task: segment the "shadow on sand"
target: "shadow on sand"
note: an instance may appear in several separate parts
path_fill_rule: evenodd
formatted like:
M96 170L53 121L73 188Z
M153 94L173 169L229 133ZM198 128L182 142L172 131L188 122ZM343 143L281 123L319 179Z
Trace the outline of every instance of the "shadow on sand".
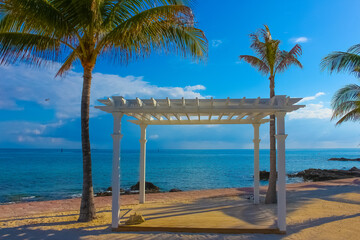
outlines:
M276 205L266 205L262 204L258 205L253 205L250 200L241 197L229 199L223 198L200 199L187 204L181 203L148 208L154 212L145 216L148 221L153 219L166 218L182 215L189 215L189 218L192 214L216 211L220 211L225 214L234 218L237 218L251 225L260 225L271 218L273 219L273 226L276 226ZM47 239L86 239L87 237L95 239L100 235L104 238L109 234L113 233L110 227L110 218L109 223L92 226L76 227L70 227L77 222L73 221L53 222L48 223L44 222L16 227L0 227L0 239L9 240L30 240L34 239L38 240ZM287 215L295 211L301 211L302 207L317 199L333 202L359 205L360 201L355 199L347 199L339 197L338 194L355 193L360 194L359 182L357 179L348 184L339 186L331 184L319 184L313 183L298 188L297 191L288 190L288 202ZM301 223L288 225L288 236L307 228L314 227L340 220L354 218L360 216L360 212L353 212L355 213L328 217L317 218L313 216L307 220ZM284 237L280 235L267 235L265 239L280 239ZM58 225L67 225L67 229L60 230L50 229ZM10 220L28 220L36 218L30 217L28 218L18 218ZM247 239L262 239L258 236L252 235ZM147 233L136 233L139 238ZM1 220L0 223L4 223L8 220ZM49 229L38 229L42 227L51 228ZM65 217L64 216L50 216L53 217ZM45 215L39 218L47 218ZM122 234L118 233L119 239ZM74 216L74 214L70 214L67 216Z

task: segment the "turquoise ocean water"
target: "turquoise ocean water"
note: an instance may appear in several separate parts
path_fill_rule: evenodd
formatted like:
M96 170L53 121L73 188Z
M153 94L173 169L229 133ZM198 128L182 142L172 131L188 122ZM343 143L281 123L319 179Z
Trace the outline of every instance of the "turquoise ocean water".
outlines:
M15 149L0 149L0 203L4 203L24 201L35 201L70 198L80 196L82 187L82 165L81 150ZM178 188L184 190L206 189L240 187L252 186L253 176L253 150L147 150L146 180L154 183L163 191L167 191L172 188ZM286 165L288 173L294 173L308 168L337 169L348 169L354 166L360 168L360 162L350 162L326 161L332 157L342 157L355 158L360 157L360 149L313 149L309 150L286 150ZM93 179L95 192L104 190L111 185L112 150L93 150L92 154L93 162ZM126 189L138 181L139 164L139 151L122 151L121 166L121 186ZM260 150L260 170L269 170L269 150ZM288 182L300 181L300 179L288 179ZM261 182L264 186L267 182Z

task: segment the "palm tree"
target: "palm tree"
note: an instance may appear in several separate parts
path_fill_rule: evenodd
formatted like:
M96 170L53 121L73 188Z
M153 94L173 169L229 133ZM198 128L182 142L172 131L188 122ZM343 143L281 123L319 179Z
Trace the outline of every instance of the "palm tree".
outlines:
M342 88L337 91L334 96L332 100L332 104L333 112L332 119L340 118L335 125L338 125L346 121L360 121L360 86L356 84L349 84Z
M0 0L0 9L2 17L0 24L0 63L5 64L11 64L21 61L37 66L42 66L50 62L63 62L56 76L63 76L76 62L81 64L83 68L83 84L81 104L81 127L83 166L83 187L79 221L90 221L95 218L95 210L93 192L89 130L89 109L92 74L94 68L99 57L107 58L116 63L126 64L133 60L149 56L153 52L176 53L182 56L191 56L194 60L198 60L205 56L207 51L207 41L203 32L195 27L194 16L190 7L192 0L184 0Z
M302 49L300 45L296 44L289 52L279 49L280 40L273 40L268 26L265 24L263 29L259 29L257 33L250 34L251 44L250 46L257 56L245 55L240 55L240 60L243 60L251 65L261 73L269 76L270 84L270 98L275 97L275 79L276 73L280 73L283 72L292 65L296 65L302 69L302 65L297 58L302 54ZM271 115L270 118L270 173L268 190L266 196L265 203L276 203L277 199L276 194L276 181L277 177L276 170L276 153L275 130L275 115Z
M360 86L356 84L350 84L338 90L335 94L332 100L332 104L333 112L332 119L341 118L337 121L336 126L346 121L360 121ZM351 47L345 52L338 51L331 53L322 59L320 66L323 71L327 69L330 73L337 72L348 72L355 75L356 77L360 77L360 43Z

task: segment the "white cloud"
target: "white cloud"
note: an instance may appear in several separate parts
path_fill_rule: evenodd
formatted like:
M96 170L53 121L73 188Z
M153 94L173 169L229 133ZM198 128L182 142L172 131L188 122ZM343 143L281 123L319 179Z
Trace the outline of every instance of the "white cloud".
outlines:
M206 89L205 86L201 85L196 85L194 86L186 86L185 89L187 91L191 91L204 90Z
M42 124L33 122L21 121L7 121L5 122L0 122L0 132L2 133L0 136L0 143L13 144L20 144L21 146L42 147L47 147L56 148L60 146L70 148L76 148L81 146L80 142L72 141L63 138L50 135L56 128L60 127L65 124L62 120L57 122L46 124Z
M55 109L57 117L61 119L78 117L80 113L80 107L82 83L82 73L70 71L66 78L62 79L54 79L57 65L51 69L43 69L39 70L22 65L16 66L1 66L0 69L2 76L0 83L0 109L21 110L16 101L29 101L38 103L47 108ZM91 106L98 105L97 99L107 97L114 95L120 95L129 98L148 98L152 97L157 98L163 98L167 97L174 98L179 98L183 97L188 98L205 98L197 90L205 90L204 86L200 85L181 87L162 87L148 83L141 77L129 76L123 77L114 75L98 73L94 73L93 77L91 93ZM99 111L91 107L91 112L92 116L99 114Z
M323 103L321 101L320 103L314 104L307 104L305 108L300 109L294 112L288 113L288 115L290 120L295 119L327 119L331 118L332 112L333 111L329 108L325 107Z
M159 139L159 135L157 134L153 134L155 135L151 135L150 134L149 139L154 140Z
M292 38L291 41L295 43L305 43L309 41L309 39L308 38L303 36L303 37Z
M290 120L295 119L330 119L332 115L332 109L331 109L324 105L324 104L322 101L314 103L307 103L305 108L300 109L296 111L289 113L288 114ZM300 101L298 102L301 103L310 102L315 100L320 97L325 95L325 93L323 92L318 92L313 96L309 96L304 98Z
M300 101L298 102L301 103L308 101L314 100L319 97L325 95L325 93L323 92L319 92L317 93L313 96L305 97Z
M222 40L212 40L211 42L211 46L217 48L215 47L219 47L223 42Z

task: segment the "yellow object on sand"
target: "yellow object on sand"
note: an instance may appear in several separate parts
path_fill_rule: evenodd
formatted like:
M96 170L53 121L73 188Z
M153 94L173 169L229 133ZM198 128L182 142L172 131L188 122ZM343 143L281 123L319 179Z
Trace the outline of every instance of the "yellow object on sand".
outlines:
M131 215L127 221L126 220L125 225L135 225L140 224L144 222L145 222L145 221L144 217L140 214L137 214L135 211L135 214Z

